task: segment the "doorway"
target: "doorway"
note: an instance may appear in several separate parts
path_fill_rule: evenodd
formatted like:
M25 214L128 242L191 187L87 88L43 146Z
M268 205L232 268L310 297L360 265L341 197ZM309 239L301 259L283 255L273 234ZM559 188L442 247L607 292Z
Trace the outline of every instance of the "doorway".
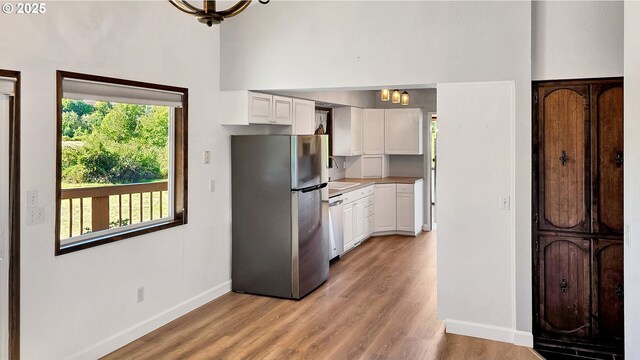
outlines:
M0 236L0 358L19 359L19 274L20 240L19 171L20 99L20 72L0 70Z

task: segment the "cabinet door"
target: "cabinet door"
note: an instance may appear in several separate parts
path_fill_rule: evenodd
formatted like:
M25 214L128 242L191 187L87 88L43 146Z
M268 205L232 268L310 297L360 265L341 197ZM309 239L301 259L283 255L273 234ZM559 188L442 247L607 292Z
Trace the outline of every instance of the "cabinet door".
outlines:
M354 242L357 243L361 241L365 238L365 226L364 199L360 199L355 202L354 207L353 219L354 223Z
M397 193L397 199L396 203L397 209L397 230L404 231L414 232L415 227L414 220L415 216L414 211L415 208L414 203L414 194L410 193Z
M590 276L589 272L590 254L589 239L540 236L538 246L538 258L539 262L538 273L539 299L539 327L543 332L569 336L590 336Z
M352 108L351 111L352 116L351 123L352 128L351 130L352 152L351 150L352 155L359 155L363 154L363 109L359 108Z
M547 230L566 230L587 232L591 231L590 216L589 127L589 89L587 85L575 86L538 87L538 115L539 176L538 180L539 194L539 228Z
M387 109L385 112L385 154L408 154L423 155L422 142L422 113L420 109Z
M621 240L594 240L593 263L593 302L594 334L600 338L620 340L624 339L624 280L623 257L623 244Z
M380 184L375 186L375 230L376 232L389 231L396 231L396 184Z
M290 98L277 96L273 95L273 113L272 122L279 125L292 125L292 99Z
M349 250L353 247L355 242L354 239L354 203L350 203L343 206L343 226L344 250L345 252Z
M293 134L298 135L313 135L315 132L315 102L306 100L297 99L293 99Z
M384 154L385 122L384 123L385 114L383 109L363 109L363 153L366 154L377 155Z
M592 162L595 175L594 184L594 231L602 233L616 233L621 234L623 230L623 84L619 83L592 85L591 92L592 109L591 117L593 122L594 132L598 136L592 141L594 154L592 158Z
M365 222L366 224L366 229L365 233L366 237L369 237L374 232L375 226L375 216L373 215L371 215L367 217Z
M249 123L258 124L268 124L272 123L272 95L257 93L249 92Z

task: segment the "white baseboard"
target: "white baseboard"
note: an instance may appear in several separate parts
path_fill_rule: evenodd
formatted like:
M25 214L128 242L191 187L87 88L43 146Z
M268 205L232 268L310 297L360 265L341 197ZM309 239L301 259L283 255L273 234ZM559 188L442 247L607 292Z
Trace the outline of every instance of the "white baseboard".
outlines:
M106 355L115 350L139 338L164 325L193 310L231 291L231 281L229 280L217 286L179 304L128 328L106 339L88 347L70 356L69 359L96 359Z
M532 334L514 329L483 324L460 321L452 320L447 319L445 322L446 332L449 333L462 335L497 341L515 344L520 346L533 347L533 338Z
M430 226L424 225L422 227L423 232L424 231L430 231L432 230L428 227Z
M527 332L516 330L514 330L513 339L513 344L521 346L523 346L531 348L533 347L533 336L531 332Z

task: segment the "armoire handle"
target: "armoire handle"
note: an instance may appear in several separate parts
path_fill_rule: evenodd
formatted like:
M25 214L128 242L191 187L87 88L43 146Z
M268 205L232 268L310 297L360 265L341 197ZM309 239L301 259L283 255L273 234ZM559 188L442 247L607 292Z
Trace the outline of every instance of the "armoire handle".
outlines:
M616 165L618 168L622 166L623 164L623 156L622 152L618 151L615 156L615 161Z
M621 300L622 300L624 296L624 293L623 286L621 283L616 286L615 293L620 301Z
M565 166L569 159L568 158L565 150L562 150L561 156L559 158L560 161L562 166Z
M560 284L560 287L563 294L566 294L568 290L568 283L565 278L563 278Z

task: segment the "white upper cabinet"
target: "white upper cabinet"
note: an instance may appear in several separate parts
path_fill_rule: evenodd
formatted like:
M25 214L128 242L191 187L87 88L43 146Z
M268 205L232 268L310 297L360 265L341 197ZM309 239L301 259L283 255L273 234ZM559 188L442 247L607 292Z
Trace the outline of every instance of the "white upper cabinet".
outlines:
M293 99L290 98L273 95L272 105L273 109L272 123L279 125L292 125L292 109Z
M315 102L313 101L297 99L293 99L293 129L292 133L295 135L311 135L315 133Z
M292 125L293 121L293 99L285 97L248 91L222 91L220 101L221 125L247 125L251 124Z
M396 154L423 155L423 117L421 109L414 108L408 109L389 109L385 110L385 154Z
M380 155L385 153L385 113L384 109L363 109L363 154Z
M333 155L338 156L349 156L362 155L363 151L363 109L352 107L342 107L334 109L333 114Z
M248 105L248 122L256 124L269 124L273 123L272 109L273 109L273 95L249 92L248 97L249 104Z

